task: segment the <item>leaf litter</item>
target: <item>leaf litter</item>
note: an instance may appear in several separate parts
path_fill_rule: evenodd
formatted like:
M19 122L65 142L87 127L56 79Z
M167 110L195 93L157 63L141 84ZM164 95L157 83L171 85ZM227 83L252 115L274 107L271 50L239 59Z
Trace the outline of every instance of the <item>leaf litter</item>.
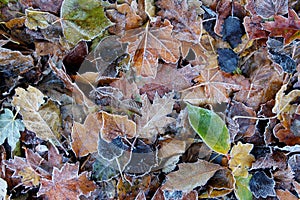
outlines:
M21 1L4 0L0 4L0 199L181 199L298 199L300 194L299 146L300 142L300 73L299 44L300 36L299 3L293 0L249 0L245 1L215 0L170 0L86 1L79 0Z

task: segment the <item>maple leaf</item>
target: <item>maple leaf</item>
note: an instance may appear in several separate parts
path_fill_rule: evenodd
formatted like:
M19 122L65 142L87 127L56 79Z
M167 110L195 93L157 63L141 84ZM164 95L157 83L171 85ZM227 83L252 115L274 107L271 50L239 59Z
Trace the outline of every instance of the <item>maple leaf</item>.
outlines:
M215 164L202 160L200 160L194 163L182 163L178 164L179 168L179 170L174 172L172 172L167 175L167 179L163 186L162 187L163 190L170 190L187 191L187 192L198 186L202 186L206 184L206 183L216 172L217 171L222 168L220 165Z
M41 186L39 190L38 195L39 196L43 195L50 199L64 199L75 200L79 199L79 195L87 195L96 189L96 184L92 181L88 180L88 173L84 172L78 175L79 167L79 163L73 164L66 163L60 170L58 168L54 168L52 178L52 180L47 179L43 178L40 180Z
M197 43L199 43L201 34L202 23L201 19L196 11L197 6L194 4L188 4L187 0L179 1L181 0L161 0L156 2L157 6L161 9L158 13L158 15L171 21L173 26L174 26L175 37L180 40Z
M255 0L254 4L254 8L257 14L265 18L269 18L275 15L283 15L287 13L288 11L288 0ZM254 0L250 0L252 1Z
M240 142L238 142L238 144L234 146L231 150L230 155L231 158L229 162L229 168L232 169L234 177L235 176L246 178L248 177L248 170L251 166L253 161L255 160L254 156L250 154L251 149L252 151L253 145L254 144L243 144Z
M12 177L20 177L23 185L29 187L34 186L38 186L41 177L49 178L51 175L49 172L42 168L41 169L41 165L44 160L39 154L35 153L31 150L26 148L25 152L26 160L25 158L17 157L17 156L12 160L4 161L4 164L9 168L14 171L14 173Z
M246 89L248 86L248 81L244 77L240 75L236 75L232 76L221 71L215 68L215 69L202 70L199 76L194 79L198 84L184 91L186 93L183 95L185 101L195 104L216 103L229 102L229 95L231 91L237 91L242 89ZM194 89L189 92L190 89Z
M23 123L20 119L15 119L16 117L17 116L13 114L11 110L7 109L4 109L4 113L0 115L0 144L3 144L6 138L7 138L8 143L11 147L13 151L14 150L16 146L16 144L19 140L20 136L20 131L24 131L25 129L25 127Z
M134 121L128 119L128 116L124 116L111 114L105 112L101 112L102 119L102 123L101 130L100 129L101 136L105 141L110 142L118 136L131 138L135 137L136 133L136 125Z
M132 66L135 68L137 75L148 77L155 77L157 72L158 61L159 57L168 63L176 63L180 55L179 50L180 45L177 40L172 37L171 34L173 27L167 19L162 22L156 21L158 22L152 23L150 28L148 23L145 28L140 28L132 30L127 31L124 36L119 41L128 43L128 51L132 56Z
M45 103L44 97L45 97L41 91L36 88L30 86L26 89L20 88L15 89L16 92L13 98L12 104L20 108L20 114L22 114L24 124L27 129L36 133L38 137L44 140L50 140L53 142L57 143L57 140L60 136L61 121L60 110L54 102L50 100Z
M97 144L99 136L99 130L100 132L102 122L99 119L98 114L89 114L86 118L83 125L75 121L72 130L72 138L73 140L71 144L73 150L77 157L81 157L86 155L89 153L97 152Z
M268 31L270 32L270 36L284 37L284 43L287 44L291 43L293 40L300 39L300 20L297 14L294 10L290 9L288 11L288 18L282 17L284 16L276 15L274 17L274 21L272 22L267 22L262 24L263 28Z
M155 98L154 96L153 104L151 104L148 98L145 94L141 96L143 105L141 111L142 117L137 117L136 121L137 125L137 134L142 138L154 139L158 133L160 133L164 132L163 129L166 125L170 123L175 121L175 119L170 117L166 116L171 113L173 109L173 103L174 105L175 101L173 98L173 93L170 93L160 98L158 94L156 92Z

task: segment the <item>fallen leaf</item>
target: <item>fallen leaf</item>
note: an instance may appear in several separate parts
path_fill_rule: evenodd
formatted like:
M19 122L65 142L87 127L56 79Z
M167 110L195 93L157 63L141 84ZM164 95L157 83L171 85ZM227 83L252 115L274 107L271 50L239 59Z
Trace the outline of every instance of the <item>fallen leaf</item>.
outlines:
M46 1L40 0L20 0L20 2L24 5L28 7L39 8L40 10L45 11L51 12L57 14L59 13L63 0L51 0L44 2Z
M229 93L233 91L237 91L248 88L248 82L243 76L239 75L231 75L223 72L215 68L216 69L202 70L199 76L193 80L198 84L190 88L185 90L184 100L190 102L190 103L201 104L201 105L209 103L210 104L229 102ZM194 89L192 90L189 93L189 89Z
M92 177L94 180L101 181L108 181L120 174L117 164L118 165L116 161L115 160L111 161L105 160L102 158L96 158L92 166Z
M251 17L246 16L244 19L244 24L246 32L250 40L251 39L260 39L267 38L269 34L266 30L264 30L262 26L263 20L260 16L255 15Z
M36 30L39 28L42 29L44 29L52 25L53 23L58 22L59 18L47 12L43 12L35 10L32 10L26 9L25 12L26 15L25 26L29 28L29 29Z
M254 8L257 14L264 18L269 18L275 15L284 15L288 13L288 0L255 0L254 2L255 8ZM254 0L250 0L252 1Z
M242 178L244 177L235 177L236 183L235 182L235 187L234 191L236 196L239 200L252 200L252 194L250 190L249 185L250 180L252 177L253 176L249 174L248 177Z
M88 196L87 195L96 189L96 184L88 179L88 173L84 172L78 175L79 167L79 163L73 164L66 163L60 170L58 168L54 168L52 178L52 180L47 179L43 178L41 180L41 186L37 195L38 196L42 195L50 199L62 199L77 200L81 194Z
M19 141L20 135L20 131L24 131L25 129L25 127L23 123L20 119L16 119L16 115L13 114L11 110L7 109L4 109L4 113L2 114L0 114L0 144L3 144L6 138L9 145L11 146L12 150L14 150L18 141Z
M55 103L51 100L45 101L45 96L41 91L36 88L30 86L26 89L20 88L15 89L16 92L13 98L12 104L15 106L20 108L20 114L22 115L24 124L27 129L36 133L38 137L44 140L50 140L53 142L57 143L60 136L61 122L60 110Z
M84 1L80 0L66 0L62 3L60 16L64 35L69 42L74 45L80 41L85 40L89 41L97 36L106 28L112 24L106 17L102 3L96 0L90 0L88 3Z
M253 161L255 161L255 160L254 156L250 154L251 149L252 151L253 145L254 144L243 144L240 142L238 142L238 144L232 147L230 154L231 159L229 161L229 167L232 171L233 175L236 176L243 178L247 178L248 176L248 171L251 167Z
M251 191L253 195L257 198L264 197L262 198L272 197L276 196L276 193L274 189L275 183L275 181L271 178L270 178L262 171L258 171L254 173L250 180L249 185Z
M43 177L48 178L52 175L49 172L42 168L41 169L41 164L44 160L39 154L35 153L31 150L30 149L26 149L25 153L26 159L24 158L19 157L15 156L13 160L11 159L7 161L4 161L5 165L10 169L14 171L13 177L17 177L21 178L22 184L27 187L36 186L38 186L40 182L40 178Z
M176 63L179 58L179 47L180 45L176 39L171 36L172 29L173 27L167 19L162 22L151 23L151 28L148 23L145 28L140 28L132 30L127 31L120 41L129 43L128 46L128 51L132 58L132 66L135 68L137 75L156 78L158 62L159 57L168 63Z
M277 168L280 169L285 169L287 166L286 161L287 163L287 158L285 154L283 152L277 151L272 151L274 152L265 155L265 156L258 159L254 162L252 164L252 168L250 169L264 169L269 168L273 169L273 170Z
M73 150L77 157L82 157L90 153L98 152L97 151L97 144L102 123L102 122L99 118L97 113L95 114L89 114L86 118L83 125L75 121L73 125L72 132L72 139L73 139L71 144Z
M217 114L210 110L205 109L200 107L194 106L190 104L188 104L187 103L189 120L190 124L193 128L198 134L205 143L205 144L218 153L226 155L230 149L230 137L225 123Z
M221 70L227 73L232 73L237 69L238 65L239 58L237 54L232 50L228 48L219 48L218 50L217 48L218 56L218 62Z
M279 36L284 38L284 43L287 44L291 43L292 41L300 38L300 20L297 14L294 10L290 9L288 11L288 18L286 18L280 15L275 15L274 17L274 21L270 22L263 23L262 25L264 29L270 32L270 36L273 36L277 37Z
M168 174L166 182L163 184L162 189L163 190L187 191L188 192L192 190L196 187L205 185L208 180L220 169L221 169L221 166L202 160L200 160L194 163L182 163L178 164L179 170Z
M0 198L2 199L6 199L7 189L7 183L4 179L0 178Z
M174 27L173 30L177 39L188 42L199 43L202 30L201 32L202 27L202 23L201 19L196 11L200 6L198 7L190 1L185 0L181 1L177 0L176 1L168 0L161 0L156 2L156 4L160 9L158 15L170 21Z
M235 181L234 177L229 169L224 168L217 171L211 179L207 181L207 186L209 189L205 192L199 195L200 198L211 198L222 197L226 195L227 194L231 193L234 188Z
M128 119L128 116L125 116L110 114L106 112L101 112L102 119L102 123L101 130L100 129L101 136L106 142L110 142L118 136L128 138L130 139L136 136L136 125L134 121Z
M288 190L284 190L278 189L276 190L276 194L279 200L298 200L298 198L290 192Z
M156 92L152 105L150 102L148 98L145 94L141 96L142 101L142 105L141 112L142 116L141 117L137 117L136 121L137 125L137 134L138 134L140 138L147 138L151 140L153 140L159 133L163 133L164 127L165 127L169 124L175 121L175 120L176 119L166 116L172 112L174 103L175 103L175 99L173 99L174 93L169 93L162 97L162 99Z
M299 160L300 162L300 156L296 154L292 155L288 160L288 164L291 168L292 172L294 173L295 179L295 180L299 182L300 180L300 167L299 162L300 164Z

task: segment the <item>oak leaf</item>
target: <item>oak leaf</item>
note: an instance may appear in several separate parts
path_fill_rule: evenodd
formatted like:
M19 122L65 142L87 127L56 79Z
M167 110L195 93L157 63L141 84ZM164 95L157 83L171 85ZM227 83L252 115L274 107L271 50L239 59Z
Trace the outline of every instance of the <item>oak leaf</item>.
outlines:
M15 90L16 92L13 98L12 104L20 108L20 114L22 115L24 124L27 129L36 133L38 137L44 140L49 140L53 142L57 143L57 139L60 137L61 121L60 110L55 103L51 100L49 100L46 103L44 99L45 98L44 94L36 88L29 86L26 90L22 88L16 88Z
M274 21L270 22L263 23L262 25L264 29L270 32L270 36L281 37L285 38L284 39L284 43L287 44L291 43L293 40L300 39L300 20L297 14L294 10L290 9L288 11L288 18L286 18L280 15L275 15L274 17Z
M157 72L158 61L159 57L168 63L176 63L179 58L179 47L180 45L177 40L172 37L171 34L173 27L168 20L166 20L162 22L158 21L154 23L151 23L151 28L148 23L145 28L140 28L132 30L127 31L120 41L123 42L128 42L128 51L132 57L132 66L135 68L137 75L148 77L155 77Z
M216 164L210 163L206 161L202 160L197 161L199 162L191 163L184 163L178 164L179 168L179 170L174 172L172 172L167 175L167 179L163 186L162 187L163 190L169 190L186 191L188 192L192 190L196 187L205 185L206 183L216 172L217 171L222 168L222 167Z
M89 114L86 118L83 125L75 121L72 130L72 136L73 140L71 144L73 150L77 157L81 157L86 155L89 153L97 152L97 144L102 123L97 114Z
M248 177L248 170L251 166L253 161L255 161L255 160L254 156L250 154L251 149L252 151L253 145L254 144L243 144L240 142L238 142L238 144L234 146L231 150L230 155L231 158L229 162L229 168L234 172L232 172L234 176L236 176L246 178Z
M38 195L39 196L43 195L50 199L64 199L75 200L79 199L79 195L87 195L96 189L96 184L88 179L88 173L84 172L78 175L79 167L79 163L73 164L66 163L60 170L58 168L54 168L52 178L52 180L42 178L40 182L41 182L41 186L39 190Z
M15 119L16 117L12 112L12 111L8 109L4 109L4 113L2 114L0 114L0 144L3 144L6 138L7 138L8 143L11 147L13 151L14 150L16 146L16 144L19 140L20 136L20 131L24 131L25 129L25 127L23 123L20 119Z

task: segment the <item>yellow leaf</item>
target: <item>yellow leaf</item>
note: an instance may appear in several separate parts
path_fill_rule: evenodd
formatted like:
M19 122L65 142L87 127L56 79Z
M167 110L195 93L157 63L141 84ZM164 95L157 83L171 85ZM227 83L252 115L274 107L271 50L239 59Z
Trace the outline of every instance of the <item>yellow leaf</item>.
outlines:
M229 162L229 168L233 171L233 175L245 178L248 177L248 170L251 166L253 161L255 161L255 160L254 156L250 154L251 149L252 151L253 145L254 144L242 144L241 142L237 142L239 143L233 147L230 153L231 160Z

